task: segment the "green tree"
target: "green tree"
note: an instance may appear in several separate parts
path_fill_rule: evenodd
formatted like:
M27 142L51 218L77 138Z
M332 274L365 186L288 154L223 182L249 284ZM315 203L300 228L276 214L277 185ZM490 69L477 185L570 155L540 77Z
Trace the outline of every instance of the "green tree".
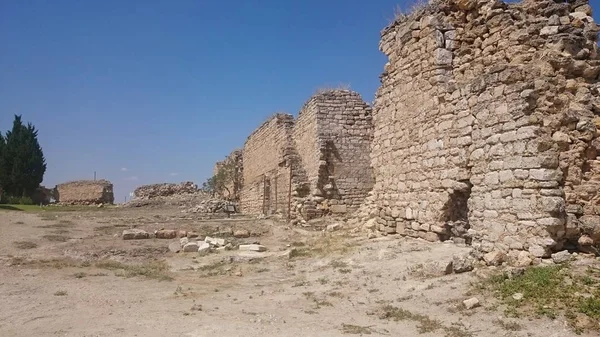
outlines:
M6 144L4 136L0 133L0 201L2 200L3 192L4 187L5 189L5 184L7 177L6 178L5 167L5 156Z
M15 115L12 129L6 133L4 148L1 161L2 167L0 170L4 175L3 181L5 193L10 196L14 196L31 197L42 181L46 168L45 160L42 149L37 139L38 133L34 126L30 123L24 126L21 116Z

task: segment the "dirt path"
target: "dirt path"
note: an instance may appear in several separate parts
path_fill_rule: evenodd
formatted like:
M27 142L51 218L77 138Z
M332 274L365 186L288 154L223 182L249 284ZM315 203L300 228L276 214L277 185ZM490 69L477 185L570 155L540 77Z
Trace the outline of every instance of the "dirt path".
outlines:
M389 237L366 241L362 235L354 237L346 232L324 234L289 229L269 221L245 220L200 221L173 218L165 214L112 210L100 212L40 215L15 212L0 212L0 336L300 336L384 335L389 336L557 336L575 336L561 319L514 320L506 318L492 301L479 296L483 306L468 311L459 305L468 295L476 273L453 274L439 277L427 277L422 272L423 267L438 261L447 261L454 254L468 251L466 247ZM133 224L147 230L166 228L206 231L233 227L254 229L257 236L245 240L258 241L270 248L266 253L246 253L231 251L200 257L195 254L176 254L166 251L169 240L124 241L114 235ZM155 259L168 261L172 281L162 281L142 276L128 277L118 276L129 270L95 264L106 259L126 265L144 263ZM298 256L289 260L287 253L293 246ZM51 235L66 236L64 241Z

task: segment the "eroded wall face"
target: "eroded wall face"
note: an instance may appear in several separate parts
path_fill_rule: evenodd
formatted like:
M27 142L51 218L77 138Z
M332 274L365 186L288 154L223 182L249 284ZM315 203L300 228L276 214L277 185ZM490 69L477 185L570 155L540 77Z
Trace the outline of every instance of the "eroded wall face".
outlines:
M576 223L585 212L593 213L589 202L597 197L589 186L596 186L590 167L596 166L594 111L597 107L598 71L597 28L592 22L586 2L558 3L551 1L529 1L519 5L450 0L441 2L389 27L383 33L380 48L389 57L375 103L373 120L375 131L371 157L376 179L373 196L369 198L371 215L376 216L381 230L421 237L432 241L456 237L470 242L482 252L500 251L509 254L508 259L540 257L577 240L586 230ZM585 190L583 198L576 191ZM517 251L526 251L525 257Z
M286 151L291 145L292 130L294 122L292 115L277 114L266 122L249 137L244 146L243 153L243 184L240 203L242 212L250 214L272 214L279 213L288 214L289 176L289 170L286 166Z
M100 180L102 181L80 181L61 184L56 186L56 195L58 203L68 205L77 205L108 204L114 203L113 186L109 181Z

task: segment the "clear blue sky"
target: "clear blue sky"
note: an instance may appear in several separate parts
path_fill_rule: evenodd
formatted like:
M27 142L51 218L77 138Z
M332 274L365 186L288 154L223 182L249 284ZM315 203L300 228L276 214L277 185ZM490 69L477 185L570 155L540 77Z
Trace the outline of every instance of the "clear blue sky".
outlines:
M24 119L37 127L48 165L44 183L48 186L71 180L93 178L93 172L113 182L118 203L137 186L149 183L191 181L200 184L211 175L214 163L244 143L246 136L271 114L280 111L296 114L302 105L319 87L349 84L370 103L373 99L386 58L378 51L379 33L392 18L396 5L405 8L413 2L400 0L229 0L117 0L87 1L65 0L0 0L0 131L10 128L13 114L22 114Z

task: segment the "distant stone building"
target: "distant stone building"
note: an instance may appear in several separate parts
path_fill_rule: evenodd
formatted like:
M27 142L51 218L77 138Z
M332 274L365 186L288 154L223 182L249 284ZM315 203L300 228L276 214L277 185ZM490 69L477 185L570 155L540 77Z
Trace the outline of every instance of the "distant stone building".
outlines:
M347 90L328 90L315 95L305 104L296 120L289 114L276 114L264 123L248 137L243 149L243 185L241 193L241 208L243 212L253 214L279 214L295 218L308 219L331 213L345 213L355 209L359 206L373 186L373 177L369 158L370 146L373 135L371 120L371 109L357 93Z
M87 181L83 181L76 181L60 184L56 186L54 194L57 203L65 205L82 205L105 204L114 204L113 185L108 180Z

